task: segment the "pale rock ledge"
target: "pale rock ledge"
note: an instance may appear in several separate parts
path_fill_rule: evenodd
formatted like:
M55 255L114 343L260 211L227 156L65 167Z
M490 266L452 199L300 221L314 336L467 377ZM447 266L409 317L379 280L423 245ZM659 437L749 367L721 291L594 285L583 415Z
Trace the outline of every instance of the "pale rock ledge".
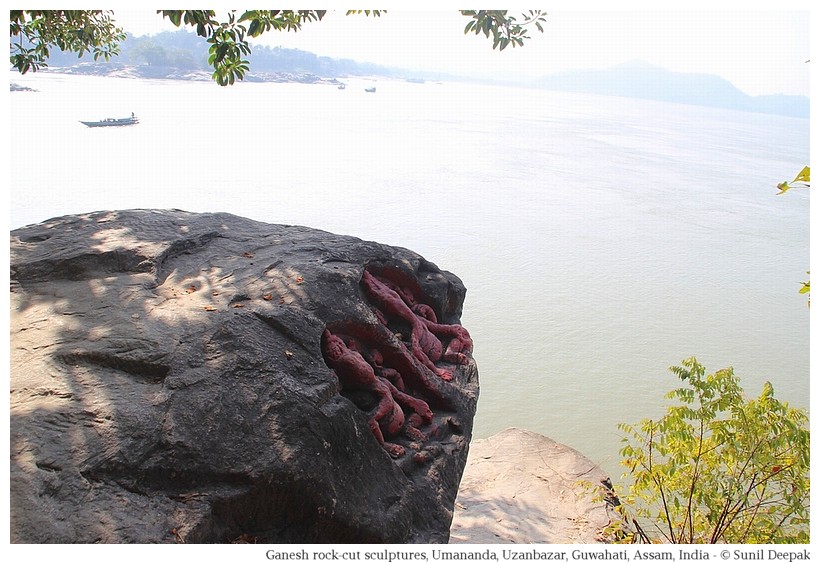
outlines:
M596 495L582 484L587 483L599 486L608 477L597 465L573 449L537 433L515 428L510 428L490 437L472 442L456 502L449 543L490 544L506 543L587 544L604 542L601 532L615 516L609 503L595 500Z

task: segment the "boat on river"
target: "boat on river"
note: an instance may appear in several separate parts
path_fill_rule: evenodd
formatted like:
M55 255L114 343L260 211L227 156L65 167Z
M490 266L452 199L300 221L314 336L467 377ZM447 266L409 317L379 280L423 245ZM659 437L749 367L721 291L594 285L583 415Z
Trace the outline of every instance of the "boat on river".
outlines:
M365 92L371 93L375 93L376 91L376 87L374 86L366 88L365 87Z
M89 127L101 127L122 126L133 125L139 123L138 118L132 113L130 117L122 118L106 118L99 121L82 121L80 122Z

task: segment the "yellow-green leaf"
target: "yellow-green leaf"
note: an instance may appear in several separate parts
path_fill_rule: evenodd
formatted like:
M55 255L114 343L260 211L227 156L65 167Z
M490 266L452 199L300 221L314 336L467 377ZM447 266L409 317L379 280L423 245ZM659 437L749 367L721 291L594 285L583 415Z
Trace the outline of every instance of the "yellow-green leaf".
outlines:
M792 182L801 182L810 183L810 166L805 166L795 178Z

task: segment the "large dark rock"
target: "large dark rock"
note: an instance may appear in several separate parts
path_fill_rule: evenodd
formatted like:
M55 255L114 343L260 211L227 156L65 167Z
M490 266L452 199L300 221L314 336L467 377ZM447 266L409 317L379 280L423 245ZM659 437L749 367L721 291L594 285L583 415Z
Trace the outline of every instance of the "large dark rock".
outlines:
M239 539L276 543L447 543L457 489L465 465L478 393L478 374L471 356L465 365L438 362L453 373L452 382L435 375L410 352L408 325L388 315L389 327L381 322L361 282L365 270L406 289L435 310L440 324L458 324L466 291L458 278L410 251L302 227L265 224L230 215L141 210L62 217L11 232L11 302L10 499L12 543L91 543L230 542ZM378 442L368 422L379 398L368 390L346 389L322 357L322 333L339 335L367 350L378 349L387 364L402 374L408 394L427 403L434 416L419 427L425 438L399 432L384 438L406 452L393 458Z

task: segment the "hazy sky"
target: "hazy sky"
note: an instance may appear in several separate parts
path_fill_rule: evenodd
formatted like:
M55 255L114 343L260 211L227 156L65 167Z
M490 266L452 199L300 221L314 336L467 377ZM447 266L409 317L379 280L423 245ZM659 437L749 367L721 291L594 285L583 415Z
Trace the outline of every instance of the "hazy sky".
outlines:
M630 8L630 2L621 1L616 4L625 8L614 12L595 9L562 9L563 5L585 6L589 3L547 2L548 14L543 35L533 28L530 39L523 48L507 48L504 52L492 51L490 41L483 36L463 35L463 29L469 21L455 10L432 9L390 10L379 18L345 15L343 10L331 11L323 21L305 25L299 33L269 33L256 40L264 45L297 48L336 58L345 58L417 70L441 71L459 74L506 77L513 76L538 76L571 69L597 69L635 60L642 60L673 71L718 74L749 95L781 93L809 95L810 56L809 45L810 12L802 2L778 2L784 11L748 8L723 11L697 9L671 10ZM174 28L151 10L142 12L115 10L117 23L136 36ZM228 10L217 10L217 14L224 20Z

